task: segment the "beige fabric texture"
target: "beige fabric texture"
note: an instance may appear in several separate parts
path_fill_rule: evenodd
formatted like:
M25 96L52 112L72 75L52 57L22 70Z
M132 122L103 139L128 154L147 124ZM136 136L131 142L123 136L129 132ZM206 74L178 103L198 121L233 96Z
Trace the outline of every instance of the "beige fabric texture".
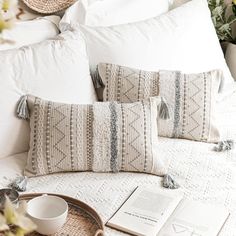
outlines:
M159 135L161 136L175 138L181 138L205 142L218 142L220 139L220 135L215 118L215 108L217 96L221 81L222 75L222 71L214 70L209 72L194 74L186 74L176 71L169 71L151 72L110 64L102 63L98 65L98 71L101 81L104 86L103 95L103 101L115 101L123 103L140 101L153 96L161 96L165 98L169 107L170 119L166 120L158 120Z
M49 174L58 172L79 171L112 172L127 171L149 173L157 175L162 175L166 174L166 170L161 160L158 156L158 136L157 129L158 107L161 102L161 97L156 97L140 102L135 103L119 104L115 102L99 103L92 105L72 105L52 102L28 95L28 106L30 110L30 121L31 135L30 148L27 165L25 172L26 176L36 176Z

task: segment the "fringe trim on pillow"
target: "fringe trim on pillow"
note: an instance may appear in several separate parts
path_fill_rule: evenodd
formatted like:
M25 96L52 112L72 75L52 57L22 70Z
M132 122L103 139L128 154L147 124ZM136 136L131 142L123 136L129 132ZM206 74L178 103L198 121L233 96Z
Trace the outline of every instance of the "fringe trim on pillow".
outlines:
M225 141L221 141L214 147L214 151L218 152L222 152L232 150L234 147L234 140L223 140Z
M167 174L168 175L164 175L163 178L163 187L169 189L178 189L180 186L171 176Z
M28 179L26 176L20 176L19 178L18 176L14 182L10 184L10 187L18 191L22 192L26 191Z
M91 75L93 82L94 86L96 89L104 87L104 84L100 76L98 68L98 66L93 74L92 72L92 77Z
M16 112L18 117L22 119L28 119L30 118L28 105L27 102L27 95L23 96L22 96L19 101L17 108L17 111Z
M165 99L162 97L161 99L161 103L159 111L159 117L164 120L166 120L170 118L169 112L169 108L167 103Z

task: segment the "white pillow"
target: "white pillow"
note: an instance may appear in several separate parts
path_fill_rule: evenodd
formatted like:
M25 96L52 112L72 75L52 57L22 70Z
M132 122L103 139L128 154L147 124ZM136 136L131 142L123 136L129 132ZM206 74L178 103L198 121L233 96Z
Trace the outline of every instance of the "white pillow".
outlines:
M199 73L216 69L222 70L225 78L226 87L235 87L234 83L224 59L222 51L210 16L210 12L206 0L193 0L167 13L145 21L125 25L106 27L92 27L81 25L78 26L85 35L91 67L94 68L98 63L102 62L122 65L139 69L151 71L166 70L179 70L185 73Z
M1 37L6 41L10 41L12 42L1 44L0 45L0 50L5 50L9 49L18 48L22 46L28 45L40 42L46 39L54 37L59 34L59 30L58 26L59 26L60 17L58 16L47 16L45 17L41 17L33 20L25 21L17 21L12 29L6 30L3 31Z
M29 140L29 129L28 122L17 119L15 115L15 111L18 101L22 95L30 93L43 98L65 103L92 103L97 100L92 81L90 76L88 60L86 52L86 48L80 34L75 32L65 32L54 39L45 41L34 45L22 47L23 48L3 51L0 52L0 133L0 158L6 156L26 151L28 150Z
M65 30L67 28L66 26L70 25L72 26L78 23L91 26L106 26L123 24L127 23L140 21L159 15L168 11L170 6L173 2L173 0L79 0L74 5L67 9L60 23L61 30Z

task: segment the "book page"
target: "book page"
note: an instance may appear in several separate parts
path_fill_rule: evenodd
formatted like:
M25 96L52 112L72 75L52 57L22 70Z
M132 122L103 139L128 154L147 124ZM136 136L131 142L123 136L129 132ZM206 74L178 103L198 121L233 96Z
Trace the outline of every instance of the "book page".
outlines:
M141 235L156 236L158 232L172 213L182 199L182 195L179 191L171 190L162 190L144 189L139 187L135 191L119 210L115 214L108 222L107 225L135 235Z
M223 207L216 206L203 204L196 201L187 200L183 200L179 205L163 227L158 236L213 236L217 236L229 215L229 212Z

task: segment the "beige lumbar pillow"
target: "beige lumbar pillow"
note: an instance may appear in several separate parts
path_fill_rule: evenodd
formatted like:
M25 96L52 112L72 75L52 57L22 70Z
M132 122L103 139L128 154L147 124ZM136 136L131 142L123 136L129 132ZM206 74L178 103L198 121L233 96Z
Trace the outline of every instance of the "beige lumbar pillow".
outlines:
M217 70L196 74L184 74L177 71L166 71L154 72L144 71L117 65L102 63L98 65L98 72L95 77L96 84L103 87L102 97L103 101L115 101L123 103L140 101L153 96L164 96L169 106L169 113L170 119L166 120L159 120L159 135L167 137L178 138L182 138L199 141L210 142L219 142L220 135L215 122L215 110L216 100L222 77L222 72Z
M49 174L58 172L77 171L86 171L107 172L130 171L148 173L162 176L166 174L166 170L158 154L158 134L157 130L158 108L162 103L161 97L154 97L140 102L123 104L119 104L115 102L96 103L93 105L73 105L51 102L32 96L23 96L18 105L17 113L20 118L30 119L31 136L30 147L27 165L25 171L26 176L35 176Z

